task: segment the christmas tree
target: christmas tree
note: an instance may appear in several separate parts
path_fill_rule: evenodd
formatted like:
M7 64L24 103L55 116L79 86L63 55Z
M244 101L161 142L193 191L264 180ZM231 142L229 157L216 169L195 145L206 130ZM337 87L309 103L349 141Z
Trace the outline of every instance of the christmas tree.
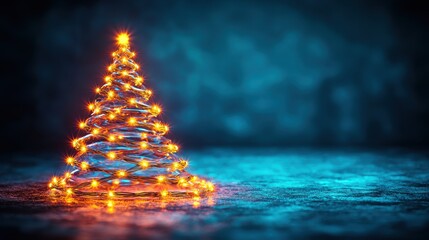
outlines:
M102 198L120 198L159 197L163 198L188 197L198 198L215 190L212 183L186 172L188 162L175 154L180 148L164 135L169 131L169 127L155 118L162 112L160 106L148 103L153 92L143 85L145 79L138 74L139 66L134 60L135 53L130 50L129 37L128 33L122 33L117 36L118 49L112 53L113 62L108 68L109 73L105 78L105 84L95 90L98 97L94 102L89 104L88 108L92 113L88 119L79 123L79 128L87 134L72 141L72 145L76 151L76 155L66 157L66 163L71 166L71 171L67 171L63 176L53 177L48 186L52 191L61 193L67 196L80 196Z

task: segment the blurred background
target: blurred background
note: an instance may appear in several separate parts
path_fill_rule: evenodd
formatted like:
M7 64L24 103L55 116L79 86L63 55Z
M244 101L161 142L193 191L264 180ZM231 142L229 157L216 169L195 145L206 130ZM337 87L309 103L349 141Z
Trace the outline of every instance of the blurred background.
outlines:
M239 147L376 147L397 146L423 148L429 144L429 60L429 3L417 1L326 1L302 0L298 1L125 1L39 1L27 4L17 3L4 9L2 16L2 74L1 101L3 115L0 119L2 128L1 153L49 151L59 153L70 151L68 139L77 134L76 122L89 116L85 104L95 98L94 88L102 83L114 44L114 36L123 29L132 33L132 48L136 51L147 86L154 91L154 100L165 108L161 119L171 124L170 137L186 149L218 146Z

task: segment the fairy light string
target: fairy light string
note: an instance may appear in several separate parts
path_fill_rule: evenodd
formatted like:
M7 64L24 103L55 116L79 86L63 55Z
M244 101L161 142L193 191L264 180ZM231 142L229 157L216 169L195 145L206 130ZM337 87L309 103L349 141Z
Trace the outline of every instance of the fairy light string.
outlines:
M104 79L104 85L95 89L97 96L95 101L88 104L88 110L92 113L89 118L78 123L79 129L87 134L83 136L72 140L71 144L76 151L76 155L65 157L65 163L71 166L71 171L65 172L63 176L54 176L48 184L49 189L67 196L98 197L103 197L107 199L120 198L155 197L165 198L186 197L200 198L216 190L214 184L204 179L186 172L189 162L175 154L180 150L178 146L165 136L169 130L169 126L156 118L163 112L159 105L148 103L153 92L144 86L145 79L137 73L140 67L134 60L135 53L130 50L130 41L128 33L121 33L116 37L118 49L112 53L113 62L107 69L109 73Z

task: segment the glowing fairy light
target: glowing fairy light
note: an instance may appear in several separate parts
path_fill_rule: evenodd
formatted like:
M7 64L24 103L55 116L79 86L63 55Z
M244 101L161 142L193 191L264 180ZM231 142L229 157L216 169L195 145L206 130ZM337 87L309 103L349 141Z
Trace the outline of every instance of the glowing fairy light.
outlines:
M81 132L85 132L83 136L72 140L71 144L76 151L74 155L65 157L65 162L69 168L62 176L54 176L47 185L49 189L61 192L68 202L72 202L71 197L106 198L108 207L113 207L113 198L161 197L164 201L178 197L187 197L200 204L197 200L216 190L214 184L196 176L188 174L185 170L189 163L176 155L180 148L164 136L169 130L169 126L157 120L157 116L162 113L162 108L158 105L149 102L153 91L144 86L145 78L138 73L140 66L134 59L136 55L130 48L130 35L124 32L116 35L117 50L111 53L114 62L107 67L107 73L104 77L103 86L96 87L97 99L89 103L87 107L91 114L89 118L77 124Z
M120 33L117 37L117 43L122 46L123 45L128 45L129 43L129 37L128 33Z

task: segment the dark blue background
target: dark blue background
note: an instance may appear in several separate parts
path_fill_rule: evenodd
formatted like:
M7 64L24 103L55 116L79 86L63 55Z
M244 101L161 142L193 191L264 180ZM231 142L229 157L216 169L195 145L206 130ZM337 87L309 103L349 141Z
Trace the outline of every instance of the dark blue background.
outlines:
M148 85L155 93L154 99L164 107L163 119L172 125L170 136L186 148L216 146L282 146L363 146L368 147L391 146L426 147L429 139L428 62L428 5L414 1L308 1L268 1L117 1L113 2L89 1L68 3L56 1L17 5L5 8L2 23L2 88L2 151L49 151L62 152L69 148L67 139L76 134L76 122L89 116L84 103L94 99L93 88L102 83L114 44L114 35L125 28L132 33L132 46L136 52Z

